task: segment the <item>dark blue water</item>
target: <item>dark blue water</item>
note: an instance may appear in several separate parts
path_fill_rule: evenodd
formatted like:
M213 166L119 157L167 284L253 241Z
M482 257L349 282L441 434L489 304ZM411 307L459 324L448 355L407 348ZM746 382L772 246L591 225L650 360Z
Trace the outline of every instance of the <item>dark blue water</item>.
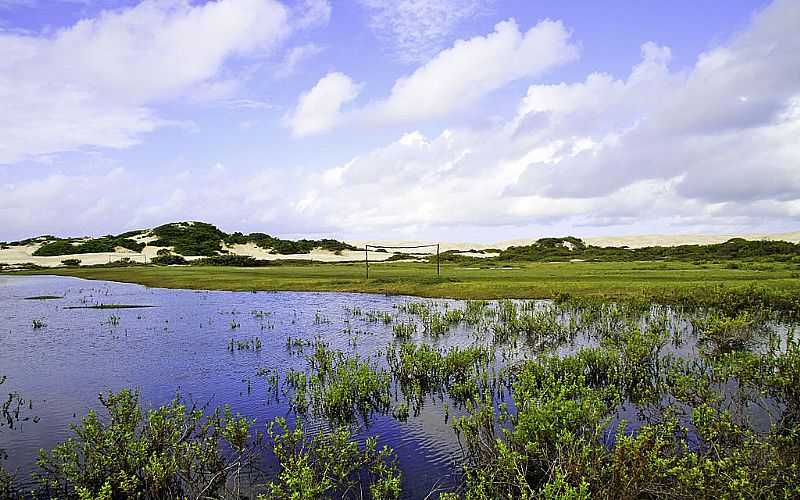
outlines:
M255 375L258 368L306 369L305 357L287 352L286 337L314 340L319 335L334 349L365 356L379 354L393 338L391 326L368 320L366 313L372 310L389 311L409 298L363 294L270 292L215 292L156 289L135 285L43 276L39 277L0 277L0 372L9 378L0 388L4 394L15 390L33 401L33 409L26 412L39 418L38 423L24 422L18 430L0 432L0 445L10 456L5 465L24 482L30 476L39 448L51 448L71 435L68 426L92 408L99 408L98 393L129 387L139 388L146 405L156 406L170 402L178 390L184 398L216 406L230 404L234 411L258 419L260 426L275 417L290 415L285 401L268 401L266 380ZM410 498L422 498L437 484L447 483L452 477L461 454L458 442L441 409L428 404L420 415L403 424L387 416L373 416L367 433L380 435L379 444L389 444L396 450L404 476L404 489ZM229 340L244 340L260 337L262 350L228 350ZM152 305L156 307L133 309L67 309L94 304ZM470 336L449 335L440 341L442 346L471 343ZM64 296L55 300L25 300L40 295ZM345 309L359 307L364 314L355 317ZM46 326L34 330L32 320L42 320Z

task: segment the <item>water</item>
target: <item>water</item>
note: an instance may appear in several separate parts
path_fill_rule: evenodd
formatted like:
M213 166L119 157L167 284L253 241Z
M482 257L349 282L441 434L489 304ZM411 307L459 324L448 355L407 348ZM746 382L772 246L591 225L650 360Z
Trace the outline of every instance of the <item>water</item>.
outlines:
M18 430L0 432L0 445L10 456L5 465L23 480L30 476L39 448L51 448L71 435L68 427L91 408L99 408L98 393L130 387L138 388L146 404L156 406L170 402L178 391L186 398L213 406L228 404L237 412L259 420L259 426L277 416L289 416L287 402L268 402L266 382L255 375L258 368L305 369L305 358L286 352L286 337L312 340L319 335L335 350L373 356L393 339L392 326L347 314L346 307L360 307L365 313L372 310L391 311L394 305L407 302L409 298L362 294L273 292L215 292L154 289L136 285L81 280L70 277L31 277L0 277L0 373L8 376L2 392L17 391L34 403L31 413L39 418L38 423L24 422ZM402 423L385 416L374 416L368 433L380 435L379 445L388 444L397 452L405 478L403 487L411 498L424 497L436 483L451 477L461 452L454 434L437 407L426 405L421 415ZM259 336L263 344L261 351L227 350L230 339L247 339ZM67 309L97 304L147 305L156 307L120 309ZM27 296L62 295L63 299L27 300ZM441 339L442 346L460 343L456 335ZM42 320L47 326L34 330L32 319ZM348 321L353 332L366 331L362 334L344 333ZM249 378L252 393L246 392Z
M345 293L190 291L147 288L143 286L60 277L30 277L0 277L0 374L9 378L0 388L4 393L15 391L32 401L33 408L25 413L38 417L38 422L22 422L18 429L0 431L0 446L10 455L5 467L17 473L23 485L29 477L40 448L50 449L71 435L69 424L74 423L90 408L99 408L98 393L138 387L146 407L169 403L178 392L187 400L214 407L229 404L234 411L258 420L260 426L278 416L292 417L285 398L274 401L264 379L256 375L258 368L305 370L305 356L286 349L287 338L308 340L323 339L332 349L382 360L387 346L394 341L392 326L370 317L370 311L390 312L396 319L413 319L396 308L417 298ZM434 488L457 484L462 451L451 424L445 421L443 406L428 400L419 416L412 416L404 423L384 415L373 415L366 430L358 436L379 435L379 445L387 444L395 449L403 475L403 488L406 498L423 498ZM444 347L490 343L492 334L462 325L437 338L415 334L413 339ZM597 339L587 334L559 344L555 352L565 356L586 345L597 345ZM696 342L664 346L665 353L688 358L695 356ZM230 340L251 340L258 337L263 345L260 350L228 350ZM691 338L691 324L672 315L669 328ZM100 304L152 306L144 308L92 309L87 307ZM618 417L636 423L636 408L622 408ZM461 307L460 301L437 300L439 306ZM518 349L503 352L503 359L526 354ZM451 405L448 411L451 419L464 412ZM30 300L30 296L59 296L50 300ZM40 320L45 326L34 329L33 320Z

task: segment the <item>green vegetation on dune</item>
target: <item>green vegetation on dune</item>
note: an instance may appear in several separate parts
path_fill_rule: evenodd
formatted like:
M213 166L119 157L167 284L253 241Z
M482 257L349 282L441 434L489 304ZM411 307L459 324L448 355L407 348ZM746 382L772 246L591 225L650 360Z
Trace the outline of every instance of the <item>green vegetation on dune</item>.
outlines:
M321 249L336 252L340 252L344 250L357 250L354 246L332 239L311 240L307 239L301 239L296 241L277 238L263 233L251 233L246 235L238 232L227 236L225 242L227 245L252 243L261 248L272 250L272 253L284 255L297 254L307 254L316 249Z
M139 253L145 246L145 244L137 242L131 239L111 236L104 236L104 237L86 240L56 239L48 242L44 244L33 253L34 256L55 256L79 254L109 252L114 252L116 247L122 247Z
M663 260L697 261L710 260L763 260L800 262L800 244L783 241L752 241L739 238L733 238L723 243L704 245L654 246L638 248L588 246L579 238L568 237L564 238L543 238L533 244L524 246L513 246L501 252L497 259L501 261L562 261L574 259L601 261L640 261Z
M167 223L153 229L151 234L158 238L150 246L165 247L173 247L175 252L182 255L201 256L207 256L216 255L222 248L221 242L227 235L211 224L199 222Z
M173 247L175 252L182 255L213 257L224 251L222 244L230 245L251 243L277 254L307 254L317 248L336 252L355 249L355 247L333 239L311 240L303 239L295 241L282 239L262 233L255 233L245 234L238 232L228 234L209 224L200 222L169 223L153 229L152 234L159 239L149 244L153 246Z
M43 244L32 255L37 256L53 256L103 252L113 252L117 246L141 253L145 246L162 247L171 247L174 253L185 256L198 256L211 257L226 253L223 245L245 244L252 243L275 254L287 255L292 254L307 254L316 249L338 252L345 250L356 250L356 247L334 239L325 239L313 240L309 239L291 240L282 239L263 233L244 234L240 232L228 234L211 224L193 221L164 224L151 230L139 230L129 231L116 236L110 235L97 238L63 238L47 235L9 243L2 242L1 247L23 246L33 244ZM151 236L156 239L148 243L142 243L131 239L138 236Z

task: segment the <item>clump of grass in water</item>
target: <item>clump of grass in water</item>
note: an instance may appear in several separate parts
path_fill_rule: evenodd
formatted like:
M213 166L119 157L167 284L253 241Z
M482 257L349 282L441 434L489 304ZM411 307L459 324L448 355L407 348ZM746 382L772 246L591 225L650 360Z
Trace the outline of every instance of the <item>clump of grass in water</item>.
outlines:
M409 339L417 330L417 326L416 322L412 321L401 321L393 324L393 331L395 338L400 339Z
M393 344L387 348L386 358L393 376L397 380L404 395L413 407L415 416L419 414L424 398L433 392L446 392L457 401L464 402L474 398L483 377L482 365L490 360L490 353L486 348L478 346L463 348L454 347L444 352L425 344L419 345L406 343L400 345L399 349Z
M32 322L32 326L34 330L37 330L43 328L47 326L44 320L40 319L33 319Z
M293 401L298 409L309 408L316 414L336 423L343 424L353 423L359 414L366 423L373 412L386 413L390 406L391 374L377 367L369 358L363 358L359 356L347 357L340 351L331 350L326 344L317 341L314 351L307 359L310 374L302 379L293 371L295 397ZM300 388L298 383L306 381L305 387ZM300 401L298 394L303 394L304 400Z
M324 315L318 311L315 313L315 317L314 324L317 325L326 324L330 323L330 319L329 319Z
M723 353L747 349L752 346L760 334L764 333L763 319L757 317L750 312L744 311L733 317L718 313L712 313L707 319L696 322L700 332L700 341L707 345L712 345L718 351Z
M231 338L228 344L228 352L241 351L260 351L262 348L262 342L259 337L255 337L251 339L236 340Z
M385 311L368 311L366 315L368 322L382 322L387 325L392 323L392 318L391 314Z

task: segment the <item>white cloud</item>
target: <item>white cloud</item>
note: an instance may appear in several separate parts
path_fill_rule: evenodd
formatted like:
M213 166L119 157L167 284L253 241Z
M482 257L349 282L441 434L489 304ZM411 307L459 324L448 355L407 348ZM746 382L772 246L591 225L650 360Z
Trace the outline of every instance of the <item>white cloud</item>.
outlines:
M397 80L387 98L369 104L359 109L351 111L349 120L373 123L399 123L440 117L469 106L487 94L515 80L535 77L550 69L575 59L578 55L578 48L569 42L570 34L559 21L542 21L523 34L513 19L498 23L490 34L456 42L452 47L441 52L411 74ZM340 117L331 117L306 133L323 133L344 119Z
M800 209L800 72L800 32L800 5L791 1L778 1L756 16L750 26L726 43L702 54L694 65L678 72L670 67L671 50L653 43L643 44L641 61L624 77L595 73L574 82L530 86L515 115L496 125L472 129L455 127L438 134L423 134L414 127L392 142L311 174L285 168L274 171L193 172L183 177L162 173L148 180L147 188L136 188L136 177L129 172L97 178L54 176L0 187L0 227L24 235L54 227L94 227L98 232L148 225L174 219L207 219L235 229L255 229L301 233L315 230L386 237L405 231L416 234L479 233L484 227L491 240L502 230L522 235L655 232L725 232L796 230ZM297 135L312 133L363 115L343 108L357 97L361 86L345 75L331 72L301 98L297 109L286 118ZM511 63L510 68L487 71L475 85L487 90L513 75L534 70ZM522 54L523 35L508 45L502 54ZM122 223L112 215L82 220L82 213L132 214ZM98 210L110 201L103 193L113 193L116 211ZM443 74L450 66L440 62L430 67ZM143 114L142 123L158 118Z
M256 55L268 50L289 33L288 11L275 0L227 0L195 5L183 0L146 0L132 8L102 11L96 18L82 20L51 35L30 35L0 34L0 106L5 110L0 120L0 163L10 163L32 156L76 149L86 146L125 147L137 142L140 136L163 124L146 105L178 96L193 88L214 94L230 88L231 82L215 82L226 61L236 57Z
M796 2L778 1L755 17L751 26L724 45L703 53L694 66L682 72L669 69L671 50L652 43L642 45L642 59L623 80L601 73L590 74L583 82L530 86L516 116L500 126L475 130L454 129L430 139L417 132L326 171L307 190L315 194L304 208L304 214L356 231L389 231L401 227L504 226L559 225L567 227L608 227L626 231L641 225L686 233L714 226L717 231L764 230L765 221L779 228L794 228L800 204L800 64L800 49L800 7Z
M494 32L487 35L457 42L411 74L398 80L393 86L390 96L384 101L375 104L373 113L381 120L394 121L405 121L442 116L456 109L468 106L481 97L517 79L536 77L548 70L575 59L578 54L577 48L569 43L569 34L559 21L542 21L523 34L513 19L496 24Z
M531 167L513 192L518 193L534 189L557 196L591 197L604 195L627 183L645 179L682 177L675 189L682 195L711 202L798 198L800 191L800 146L792 138L800 133L800 69L800 33L795 29L800 22L800 7L795 1L777 1L755 17L749 29L737 35L727 44L701 54L693 68L684 72L671 72L666 65L665 51L650 44L644 46L642 63L633 70L627 81L612 81L607 77L592 75L584 83L530 88L516 125L542 139L589 133L601 145L554 167Z
M370 25L377 36L392 44L400 60L406 62L424 62L445 46L449 35L460 23L480 13L488 2L484 0L358 0L370 13Z
M293 134L298 137L316 133L333 127L339 119L341 107L357 97L360 91L361 85L355 83L346 75L334 72L328 74L320 80L312 89L300 96L297 107L287 118L287 122L291 129Z
M313 43L306 44L294 47L288 50L280 66L276 72L276 77L281 78L286 78L294 74L298 66L307 60L321 53L325 48Z

